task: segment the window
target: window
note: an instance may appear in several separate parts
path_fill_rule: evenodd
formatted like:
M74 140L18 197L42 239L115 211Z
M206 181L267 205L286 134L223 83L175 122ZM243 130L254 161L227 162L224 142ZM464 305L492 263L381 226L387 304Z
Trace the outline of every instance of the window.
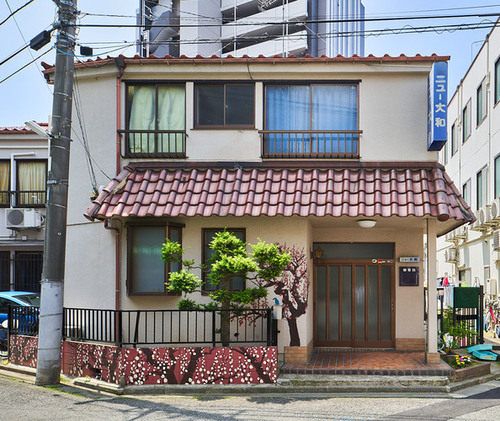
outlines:
M265 154L306 154L324 157L317 154L342 154L346 156L358 154L358 133L351 133L358 130L358 84L344 84L278 85L267 85L265 93L265 126L267 133Z
M443 147L442 150L442 161L444 165L446 165L448 161L448 143L446 142Z
M469 101L463 110L462 115L462 143L465 143L471 133L470 120L470 101Z
M470 179L463 185L462 190L462 196L466 203L470 205L471 201L470 203L471 184L471 180Z
M180 225L169 224L165 225L128 225L128 293L131 295L152 295L154 294L165 295L167 292L165 283L168 281L168 273L178 271L182 268L180 262L171 263L169 264L164 262L161 257L161 249L166 238L177 242L182 243L182 228Z
M225 84L195 84L196 105L195 114L195 126L198 128L221 128L225 127L230 128L254 128L254 85L237 83Z
M487 167L485 167L477 173L477 181L476 185L477 193L477 210L486 205L487 195Z
M452 125L451 132L451 156L456 155L454 154L458 151L457 132L457 126L456 122Z
M178 84L159 84L128 84L127 89L127 120L126 151L127 157L143 157L147 156L170 157L185 157L185 86Z
M210 229L203 229L203 253L202 260L203 264L207 264L207 263L213 254L213 250L210 248L210 244L214 237L216 233L224 231L224 228L212 228ZM243 290L245 287L245 279L242 277L238 277L231 280L229 290ZM240 229L226 228L227 231L232 233L238 238L243 241L246 241L246 233L245 229ZM203 279L205 282L204 290L208 291L212 291L216 289L216 288L206 281L206 273L203 274ZM210 271L207 269L207 273Z
M0 161L0 207L8 207L10 204L10 199L9 195L10 187L10 161Z
M500 57L495 63L495 104L497 104L500 100Z
M10 251L0 251L0 291L10 290Z
M499 198L500 196L500 155L499 155L495 158L494 163L494 176L495 174L494 182L495 194L495 198Z
M46 188L47 166L47 161L35 161L19 160L16 162L17 168L17 179L16 198L15 200L16 206L23 207L31 207L44 206L46 202Z
M485 85L484 80L478 88L477 87L476 99L477 104L476 123L478 125L483 121L487 114L487 105L486 101L487 97Z
M19 291L40 292L40 283L42 275L43 255L43 251L0 251L0 290L11 290L11 268L13 271L13 289Z

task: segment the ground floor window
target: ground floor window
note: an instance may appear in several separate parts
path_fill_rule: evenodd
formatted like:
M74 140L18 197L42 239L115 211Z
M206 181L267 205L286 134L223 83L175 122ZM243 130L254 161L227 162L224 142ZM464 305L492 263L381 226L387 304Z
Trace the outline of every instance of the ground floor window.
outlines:
M43 252L39 251L0 251L0 290L9 290L13 289L17 291L40 292L40 282L42 274L43 258Z
M141 295L156 294L163 295L167 294L166 285L165 285L168 280L168 273L180 270L180 263L176 262L168 263L163 262L161 255L161 249L163 244L167 238L182 244L182 228L180 225L166 224L158 225L136 224L128 226L128 293L131 295Z

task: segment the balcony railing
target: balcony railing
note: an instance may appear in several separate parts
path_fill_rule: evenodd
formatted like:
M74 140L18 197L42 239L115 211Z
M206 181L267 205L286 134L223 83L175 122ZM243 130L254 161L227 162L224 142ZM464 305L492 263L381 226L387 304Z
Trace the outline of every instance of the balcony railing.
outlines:
M0 191L0 207L13 207L24 208L45 207L47 199L47 194L46 190L31 190L29 191Z
M124 156L128 158L186 158L186 133L184 130L180 131L168 130L120 130L119 132L123 138L125 147Z
M347 131L331 130L326 131L318 130L269 130L265 131L260 131L262 146L262 158L314 158L318 159L325 158L359 158L359 141L362 131L356 130Z

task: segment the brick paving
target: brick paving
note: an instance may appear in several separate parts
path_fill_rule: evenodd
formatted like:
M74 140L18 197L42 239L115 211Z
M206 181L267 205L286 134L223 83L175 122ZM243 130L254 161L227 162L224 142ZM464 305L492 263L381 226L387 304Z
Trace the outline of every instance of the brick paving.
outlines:
M438 364L425 364L425 352L402 352L391 350L351 350L340 349L324 350L318 349L313 351L307 364L284 364L280 371L284 374L309 374L352 375L388 375L437 376L447 376L452 373L452 369L442 361Z

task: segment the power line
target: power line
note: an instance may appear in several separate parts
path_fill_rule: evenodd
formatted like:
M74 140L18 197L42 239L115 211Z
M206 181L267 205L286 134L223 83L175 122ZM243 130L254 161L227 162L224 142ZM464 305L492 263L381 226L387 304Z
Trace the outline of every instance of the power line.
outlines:
M1 23L0 21L0 26L4 24L4 23L18 12L27 6L35 0L30 0L22 6L17 9L14 11L11 10L10 6L6 0L6 2L10 12L11 12Z
M0 66L2 65L14 57L18 54L25 50L25 49L29 47L29 45L24 45L26 46L22 47L14 53L12 54L8 57L2 61L0 62Z
M40 58L44 56L52 50L54 48L51 48L45 52L34 59L11 74L5 78L0 81L0 85L1 84L28 66L33 63Z

